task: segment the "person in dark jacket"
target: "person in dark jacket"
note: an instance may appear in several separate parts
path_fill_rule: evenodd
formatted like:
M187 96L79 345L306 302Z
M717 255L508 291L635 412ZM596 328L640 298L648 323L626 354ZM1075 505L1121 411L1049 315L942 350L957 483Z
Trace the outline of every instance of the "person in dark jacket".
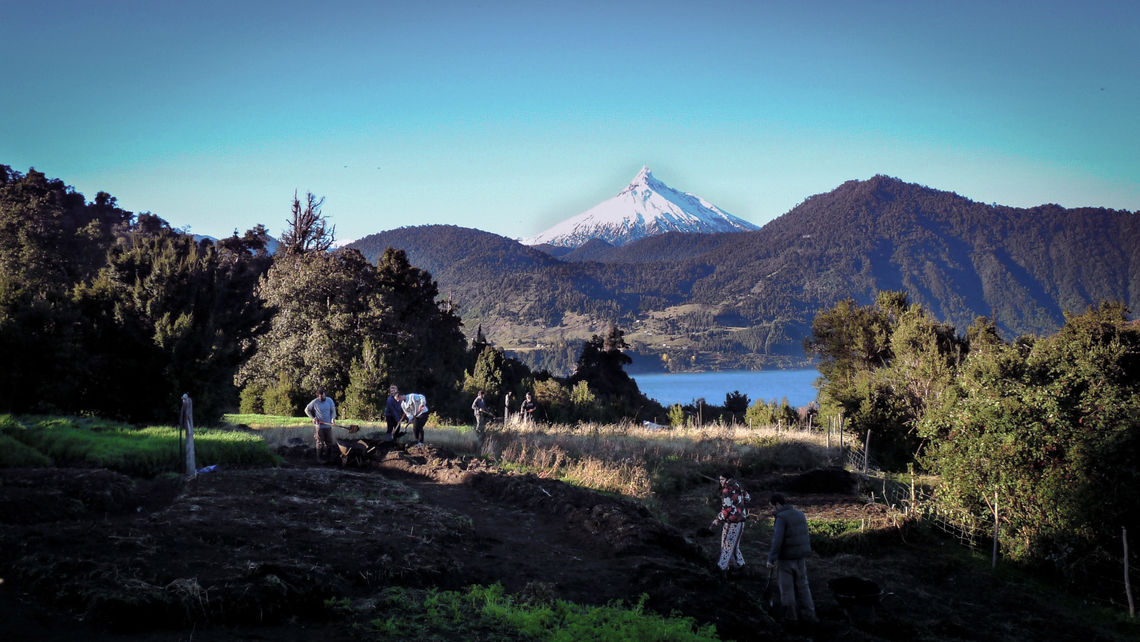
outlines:
M399 398L398 387L392 384L389 388L389 395L386 402L384 417L387 425L386 440L391 441L395 430L397 437L399 434L398 426L404 414Z
M776 568L781 604L785 609L784 617L788 621L797 621L800 613L810 622L818 622L806 571L806 558L810 552L810 537L806 518L803 513L787 502L786 498L780 493L773 493L770 499L775 524L767 565Z
M723 475L719 476L721 504L720 510L709 528L714 529L723 522L721 537L721 551L717 565L720 570L727 572L729 568L740 569L746 564L740 551L740 541L747 515L746 502L750 501L750 496L735 479Z

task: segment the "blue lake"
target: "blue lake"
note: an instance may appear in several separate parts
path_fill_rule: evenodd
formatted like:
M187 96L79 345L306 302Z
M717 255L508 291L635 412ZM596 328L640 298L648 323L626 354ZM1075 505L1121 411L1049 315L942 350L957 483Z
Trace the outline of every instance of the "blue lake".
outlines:
M807 405L816 399L817 392L812 383L821 375L815 368L792 370L736 371L632 375L641 391L649 397L666 406L677 404L686 404L703 397L707 403L722 405L727 394L736 391L746 394L750 404L757 400L771 401L785 398L792 407Z

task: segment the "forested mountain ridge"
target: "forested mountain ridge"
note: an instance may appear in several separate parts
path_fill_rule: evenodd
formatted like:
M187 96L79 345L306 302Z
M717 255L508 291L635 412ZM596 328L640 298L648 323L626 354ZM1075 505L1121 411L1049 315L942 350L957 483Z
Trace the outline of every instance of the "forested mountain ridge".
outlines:
M758 231L711 235L667 234L612 248L591 247L586 261L569 254L559 259L501 236L449 225L405 228L368 236L352 245L372 261L388 246L406 250L410 260L438 278L441 294L454 298L469 334L480 324L489 339L537 365L565 366L546 360L567 352L567 342L581 341L613 322L623 328L636 356L635 368L660 366L670 369L756 367L792 364L803 360L802 342L816 313L848 297L866 305L882 290L906 290L912 300L963 331L977 316L990 316L1006 336L1055 332L1063 323L1065 312L1078 312L1102 300L1122 301L1132 310L1140 303L1140 226L1135 213L1097 208L1066 209L1052 204L1027 209L983 204L954 194L879 175L865 181L850 181L827 193L813 196Z

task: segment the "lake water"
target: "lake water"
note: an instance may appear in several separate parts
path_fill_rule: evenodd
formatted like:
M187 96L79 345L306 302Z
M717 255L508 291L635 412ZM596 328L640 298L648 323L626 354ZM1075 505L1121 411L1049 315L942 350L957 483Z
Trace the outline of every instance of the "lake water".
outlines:
M757 400L771 401L786 398L791 407L803 406L815 400L818 393L812 384L820 375L817 369L799 369L793 370L736 371L657 374L641 374L633 376L640 390L649 397L666 406L690 403L699 398L704 398L708 404L722 405L727 394L736 391L746 394L750 405Z

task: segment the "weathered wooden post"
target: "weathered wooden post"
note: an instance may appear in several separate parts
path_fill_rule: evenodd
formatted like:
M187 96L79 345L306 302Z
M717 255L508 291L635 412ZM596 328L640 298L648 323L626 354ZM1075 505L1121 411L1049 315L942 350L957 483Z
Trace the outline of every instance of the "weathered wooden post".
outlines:
M871 434L870 428L868 429L865 440L864 452L863 471L862 469L863 474L866 474L868 469L869 453L869 442Z
M841 451L844 447L844 433L843 416L841 412L838 415L838 426L840 446Z
M185 430L186 438L186 445L184 465L185 467L183 471L187 478L192 478L196 476L195 457L193 435L193 416L192 401L188 394L183 394L180 415L180 433Z
M1124 560L1124 580L1127 600L1129 607L1129 613L1130 617L1135 618L1135 610L1129 572L1129 551L1127 533L1126 527L1122 527L1122 533Z
M999 499L998 491L995 490L995 494L992 506L992 510L994 515L994 528L992 554L991 569L996 569L998 553L999 531L999 507L998 503Z
M512 393L509 391L505 393L504 404L503 424L505 426L509 423L511 414L510 411L510 398Z
M915 484L914 465L911 461L908 465L908 471L910 474L910 506L909 510L912 512L916 512L916 499Z

